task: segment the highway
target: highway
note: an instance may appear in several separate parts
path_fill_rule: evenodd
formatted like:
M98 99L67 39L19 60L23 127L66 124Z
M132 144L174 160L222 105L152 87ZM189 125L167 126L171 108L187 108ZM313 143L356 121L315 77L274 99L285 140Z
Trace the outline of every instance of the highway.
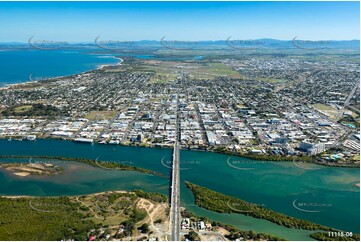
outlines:
M181 219L180 214L180 134L180 129L178 113L179 104L178 103L178 96L177 98L177 111L176 116L177 114L176 127L176 137L173 151L172 164L172 170L171 193L170 202L171 200L170 209L170 215L171 237L171 241L180 241L180 223Z
M351 91L344 103L344 107L345 109L348 105L349 107L350 101L354 95L356 91L359 87L359 83L356 83L356 84L352 90Z
M339 112L338 118L342 118L347 107L349 106L350 102L356 91L359 87L360 83L358 81L347 97L342 108L340 114Z

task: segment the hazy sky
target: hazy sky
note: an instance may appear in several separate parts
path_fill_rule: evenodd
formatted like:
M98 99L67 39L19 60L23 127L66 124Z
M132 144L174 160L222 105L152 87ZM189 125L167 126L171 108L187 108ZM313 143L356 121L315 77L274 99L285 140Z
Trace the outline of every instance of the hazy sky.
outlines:
M341 40L359 39L359 21L360 17L359 8L359 2L0 2L0 42L15 41L26 42L32 36L39 40L52 40L72 42L93 42L98 35L105 40L158 40L165 36L170 40L224 40L230 36L234 39L246 39L269 38L289 40L296 36L300 39L311 40Z

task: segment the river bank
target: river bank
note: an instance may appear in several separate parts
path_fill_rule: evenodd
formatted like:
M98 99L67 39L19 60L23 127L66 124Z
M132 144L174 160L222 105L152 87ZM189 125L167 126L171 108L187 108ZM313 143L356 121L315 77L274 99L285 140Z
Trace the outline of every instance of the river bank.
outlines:
M317 170L307 170L299 168L291 162L279 162L257 161L231 156L231 161L239 167L247 166L253 169L245 170L237 169L226 163L230 156L211 152L197 152L189 150L181 150L181 182L186 180L204 187L257 204L263 204L269 209L302 219L344 230L348 229L356 233L358 232L359 187L355 186L359 182L359 169L350 169L321 166L316 166ZM150 174L133 171L119 172L109 169L101 169L78 162L66 161L64 175L50 178L43 177L35 178L28 177L14 178L0 172L0 181L3 185L0 189L0 194L9 195L66 195L83 194L108 190L124 190L141 189L147 191L155 191L168 195L169 189L169 178L164 178ZM127 146L78 143L64 140L41 139L34 141L14 141L0 140L0 155L45 156L75 158L110 161L112 163L126 164L157 172L165 175L170 174L170 169L172 150L168 149ZM193 197L188 193L186 188L182 185L181 190L181 200L185 207L216 221L230 221L232 225L242 224L242 228L254 228L258 232L277 234L284 239L292 238L278 227L270 225L264 226L262 221L252 219L246 216L220 215L197 209L194 205ZM305 213L294 208L292 204L295 199L300 202L332 205L323 212L315 213ZM26 158L17 162L27 162ZM7 158L0 161L7 162Z
M323 166L333 167L352 168L359 168L361 164L353 163L343 163L320 161L318 156L285 156L265 154L248 154L230 151L223 148L219 148L210 147L201 149L199 148L187 147L183 147L182 151L183 150L189 150L199 152L210 152L227 155L240 157L253 160L257 160L275 162L283 162L304 163L313 164ZM168 149L173 147L171 146L162 146L158 144L149 145L136 143L126 142L128 143L121 143L115 145L122 146L142 147L151 148L157 148ZM63 140L74 141L74 138L62 138L62 139L51 137L43 137L38 139L45 139ZM98 143L102 145L108 145L113 146L116 144L110 144ZM9 137L0 137L0 139L9 139ZM21 137L18 138L21 139Z

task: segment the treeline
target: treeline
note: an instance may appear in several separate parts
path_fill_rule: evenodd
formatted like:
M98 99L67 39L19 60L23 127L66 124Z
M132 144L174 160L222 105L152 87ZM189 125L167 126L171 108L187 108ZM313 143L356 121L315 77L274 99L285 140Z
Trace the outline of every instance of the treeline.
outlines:
M251 153L246 154L242 154L230 151L227 148L223 147L219 147L213 150L215 151L215 152L232 155L251 159L255 160L274 161L290 161L303 162L319 164L315 161L317 161L317 157L315 156L305 156L307 155L301 156L284 156L280 155L260 154L249 154Z
M168 199L167 196L164 195L159 193L153 192L145 192L141 190L134 190L131 192L134 192L138 197L153 201L159 203L167 202Z
M243 231L236 228L235 226L214 221L212 221L209 219L205 217L200 217L188 210L183 210L181 213L182 217L192 218L191 219L191 220L198 221L202 220L203 221L207 221L211 222L213 229L216 227L224 228L226 230L230 232L230 234L224 236L230 240L234 241L238 239L241 240L241 237L246 241L252 240L257 241L255 240L261 241L265 240L270 241L284 241L285 239L273 235L262 233L258 233L254 231L250 230L251 231Z
M270 161L279 162L279 161L298 162L312 163L318 165L326 166L339 167L343 167L350 168L359 167L359 164L355 163L348 164L346 163L327 162L321 161L319 156L310 156L306 155L300 156L287 156L268 154L253 154L249 153L245 154L241 154L236 152L229 151L227 148L223 147L219 147L212 150L215 152L230 155L237 156L254 160Z
M243 157L255 160L259 160L276 161L288 161L303 162L319 164L315 161L317 161L316 157L312 156L289 156L273 155L259 154L261 155L246 154L244 155L240 155Z
M254 231L250 230L251 231L242 231L238 229L231 225L227 225L217 222L212 222L212 226L216 226L221 227L229 231L231 233L227 235L224 236L228 239L232 241L236 241L237 239L242 240L249 240L266 241L264 240L271 241L284 241L285 239L273 235L262 233L258 233Z
M292 217L265 208L245 201L238 198L233 197L222 194L211 190L207 188L196 185L189 182L185 182L187 187L191 190L195 198L195 203L199 206L203 208L221 213L240 213L249 216L270 221L276 224L290 228L303 229L308 230L312 230L337 231L337 230L308 221Z
M20 198L12 199L0 197L0 241L17 241L21 240L40 241L79 240L83 241L87 239L87 234L90 229L98 227L93 221L86 219L86 215L82 215L78 210L80 204L72 201L67 197L45 198Z
M122 164L119 164L115 162L98 161L96 160L80 158L73 158L58 156L40 156L18 155L0 155L0 158L18 158L27 159L34 158L43 159L54 160L69 161L73 161L85 163L90 165L94 167L103 168L116 169L130 171L135 171L156 175L158 176L167 178L168 177L163 174L146 169Z
M312 234L311 233L310 237L317 240L322 241L360 241L360 235L358 234L354 234L351 236L346 236L346 235L344 232L345 236L329 236L331 235L327 232L317 232Z
M111 227L119 224L116 219L112 225L98 223L93 220L94 216L90 209L81 202L75 197L28 197L8 198L0 196L0 241L58 241L62 240L73 241L86 241L91 236L96 235L98 240L107 234L111 234ZM118 210L110 212L127 219L121 223L124 227L124 233L114 235L115 240L128 236L132 236L137 224L146 218L147 212L136 207L135 201L140 197L131 192L129 193L113 193L100 195L96 198L95 195L84 195L78 198L84 201L88 196L101 200L108 198L106 205L106 209L102 212L101 217L109 216L108 211L120 197L129 197L131 203L124 207L122 211ZM145 192L139 190L137 193L144 197L147 196ZM103 233L106 228L108 233ZM121 201L115 205L119 206Z
M184 235L185 238L190 241L199 241L201 240L199 236L196 232L192 230L193 231L191 231L187 234Z
M127 215L131 216L129 217L131 218L121 223L124 227L124 229L123 233L116 235L117 239L119 239L133 235L133 232L136 228L136 224L141 221L147 216L147 212L134 207L131 211L130 214L127 212L126 216Z

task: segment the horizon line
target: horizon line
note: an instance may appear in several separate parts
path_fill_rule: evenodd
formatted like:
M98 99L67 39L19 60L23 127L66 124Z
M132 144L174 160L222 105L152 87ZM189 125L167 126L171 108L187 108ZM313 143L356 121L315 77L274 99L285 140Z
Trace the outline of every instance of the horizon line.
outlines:
M360 39L297 39L293 39L297 37L297 36L292 39L281 39L269 38L245 39L238 38L232 39L218 39L214 40L210 39L194 40L189 39L185 40L175 39L164 39L163 41L175 41L192 42L190 41L197 42L218 42L237 41L244 41L265 40L270 40L287 42L298 41L332 41L336 42L341 41L360 41ZM62 41L67 43L76 44L80 43L93 44L97 41L96 40L97 36L93 41L72 41L49 39L41 39L36 41ZM109 39L99 40L102 41L122 41L124 42L128 41L139 42L143 41L158 42L162 42L162 39L151 39L129 40L124 40L116 39L112 38L114 39ZM0 41L0 43L10 43L29 44L29 40L32 38L29 38L28 41L16 41L18 40L10 41Z

